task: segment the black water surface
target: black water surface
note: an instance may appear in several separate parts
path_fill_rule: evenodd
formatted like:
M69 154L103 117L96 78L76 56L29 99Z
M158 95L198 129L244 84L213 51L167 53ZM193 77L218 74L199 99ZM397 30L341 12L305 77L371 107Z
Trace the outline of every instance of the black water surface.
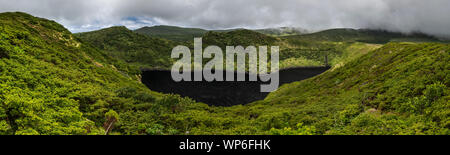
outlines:
M234 105L245 104L264 99L269 93L261 93L260 88L261 84L267 84L270 82L261 82L258 77L258 81L248 81L249 76L246 72L246 77L247 81L235 81L231 82L227 81L218 81L208 82L204 80L202 81L186 81L176 82L172 80L171 73L169 70L142 70L142 81L150 90L166 93L178 94L185 97L189 97L197 101L216 106L230 106ZM298 68L293 68L280 70L280 85L302 80L313 77L322 73L329 69L331 67L300 67ZM226 74L224 71L224 77ZM235 79L237 74L235 73ZM193 77L194 73L191 74Z

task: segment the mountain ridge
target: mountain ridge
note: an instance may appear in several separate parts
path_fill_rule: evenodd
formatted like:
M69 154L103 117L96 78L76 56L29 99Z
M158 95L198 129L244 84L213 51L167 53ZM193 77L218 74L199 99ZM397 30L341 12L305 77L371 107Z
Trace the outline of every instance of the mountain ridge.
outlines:
M162 38L177 41L188 41L195 37L200 37L205 34L208 31L203 29L197 28L187 28L174 26L162 25L158 25L160 26L144 27L140 28L136 30L134 30L135 32L153 37Z

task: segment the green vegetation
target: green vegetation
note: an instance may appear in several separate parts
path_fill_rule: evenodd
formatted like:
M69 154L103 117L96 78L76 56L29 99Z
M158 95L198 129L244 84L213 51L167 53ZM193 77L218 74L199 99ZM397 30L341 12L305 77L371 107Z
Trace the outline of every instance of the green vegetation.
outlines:
M326 51L333 69L311 79L284 85L277 91L272 93L264 100L245 105L229 107L214 107L172 94L160 94L147 89L139 80L139 67L163 68L171 65L167 55L178 42L153 38L135 33L123 27L115 27L98 31L74 35L55 22L21 13L0 13L0 135L9 134L57 135L76 134L80 135L95 134L163 134L275 134L279 135L344 134L437 134L450 135L450 104L449 99L450 45L441 43L389 43L385 45L364 43L355 38L335 39L326 36L312 39L304 35L278 38L247 30L241 30L229 32L208 32L204 37L204 43L222 46L229 45L280 45L282 62L287 66L323 64L322 52Z

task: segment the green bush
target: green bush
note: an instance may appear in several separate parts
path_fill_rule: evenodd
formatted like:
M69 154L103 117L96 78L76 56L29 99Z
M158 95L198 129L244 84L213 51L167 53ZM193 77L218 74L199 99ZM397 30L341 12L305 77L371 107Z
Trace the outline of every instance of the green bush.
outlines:
M303 123L299 123L296 125L296 129L291 129L293 128L286 127L282 129L277 129L273 128L268 132L273 135L312 135L316 134L316 130L314 126L303 126Z
M437 100L441 97L444 96L444 92L447 88L443 83L437 82L439 83L430 84L432 85L427 85L425 91L423 93L426 98L427 98L428 102L433 102Z

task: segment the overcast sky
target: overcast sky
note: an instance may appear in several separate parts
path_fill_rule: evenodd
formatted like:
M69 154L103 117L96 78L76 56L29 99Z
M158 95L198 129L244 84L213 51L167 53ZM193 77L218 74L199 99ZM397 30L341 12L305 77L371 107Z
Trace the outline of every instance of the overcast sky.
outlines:
M162 25L172 25L188 27L197 27L209 29L238 28L261 28L286 26L299 27L311 30L318 30L332 28L364 28L381 29L406 33L413 32L421 32L437 36L450 36L450 0L0 0L0 12L13 11L20 11L29 13L33 15L54 20L62 24L73 32L88 31L118 25L124 25L131 29L135 29L143 26Z

